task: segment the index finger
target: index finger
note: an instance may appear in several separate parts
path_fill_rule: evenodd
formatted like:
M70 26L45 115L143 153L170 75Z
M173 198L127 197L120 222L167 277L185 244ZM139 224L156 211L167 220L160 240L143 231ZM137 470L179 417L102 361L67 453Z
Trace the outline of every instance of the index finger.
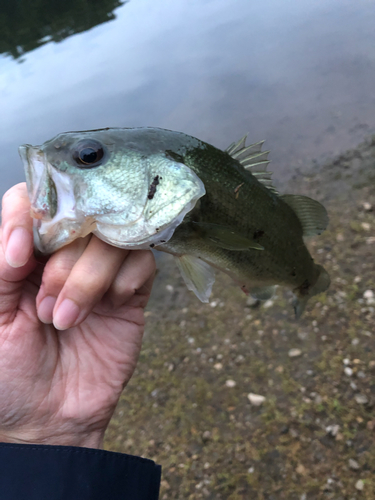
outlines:
M30 215L30 202L27 192L26 183L21 183L14 186L5 193L2 202L2 246L6 261L11 267L17 268L24 266L30 259L33 253L33 233L32 229L33 225L32 219Z

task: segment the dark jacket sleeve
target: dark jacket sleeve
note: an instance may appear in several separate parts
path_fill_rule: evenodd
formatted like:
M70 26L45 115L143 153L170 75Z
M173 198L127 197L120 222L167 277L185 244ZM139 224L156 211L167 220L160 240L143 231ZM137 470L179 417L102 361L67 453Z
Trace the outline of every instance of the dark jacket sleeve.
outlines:
M161 467L150 460L134 456L100 450L65 446L31 445L0 443L0 500L139 500L158 500L159 494Z

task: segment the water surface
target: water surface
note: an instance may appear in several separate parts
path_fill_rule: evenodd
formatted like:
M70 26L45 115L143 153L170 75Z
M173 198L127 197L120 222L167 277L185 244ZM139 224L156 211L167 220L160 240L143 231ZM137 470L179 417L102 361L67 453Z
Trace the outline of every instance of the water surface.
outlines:
M21 47L12 55L0 54L0 86L1 194L14 183L23 180L23 171L16 147L23 143L39 144L62 131L108 127L155 126L183 131L224 148L247 132L251 141L266 139L266 147L271 149L272 169L278 182L289 178L296 168L354 146L364 137L375 130L375 3L365 0L354 2L343 0L290 1L266 0L258 3L245 0L159 0L132 0L113 10L114 19L70 36L57 43L44 36L41 46L28 51ZM48 34L48 15L45 21ZM77 16L83 15L77 7Z

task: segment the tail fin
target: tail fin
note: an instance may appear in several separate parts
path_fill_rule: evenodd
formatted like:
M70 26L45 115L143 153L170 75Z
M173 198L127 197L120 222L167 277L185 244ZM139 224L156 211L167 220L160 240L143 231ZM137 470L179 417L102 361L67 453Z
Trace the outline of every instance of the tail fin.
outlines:
M323 292L329 288L330 284L330 279L329 275L325 269L320 265L316 264L315 267L317 275L317 279L314 285L309 287L307 290L305 287L302 291L301 287L294 290L295 296L296 294L293 304L296 319L299 319L304 311L308 300L313 296Z

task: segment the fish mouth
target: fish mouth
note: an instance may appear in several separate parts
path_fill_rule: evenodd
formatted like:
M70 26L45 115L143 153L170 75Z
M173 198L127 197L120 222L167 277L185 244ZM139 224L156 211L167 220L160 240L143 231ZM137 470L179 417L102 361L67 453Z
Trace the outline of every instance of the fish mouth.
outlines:
M19 153L23 163L26 177L26 182L29 198L31 203L30 214L34 219L47 220L52 219L53 215L51 211L53 207L44 200L41 199L41 188L47 173L47 166L44 153L39 146L23 145L19 147Z
M82 235L83 228L79 226L81 220L76 220L75 203L72 187L69 181L65 178L63 173L55 171L49 163L44 153L39 146L23 145L18 148L23 163L26 177L27 189L31 205L30 214L33 219L34 248L41 254L49 254L76 238L76 235ZM86 227L89 223L93 221L86 221Z

